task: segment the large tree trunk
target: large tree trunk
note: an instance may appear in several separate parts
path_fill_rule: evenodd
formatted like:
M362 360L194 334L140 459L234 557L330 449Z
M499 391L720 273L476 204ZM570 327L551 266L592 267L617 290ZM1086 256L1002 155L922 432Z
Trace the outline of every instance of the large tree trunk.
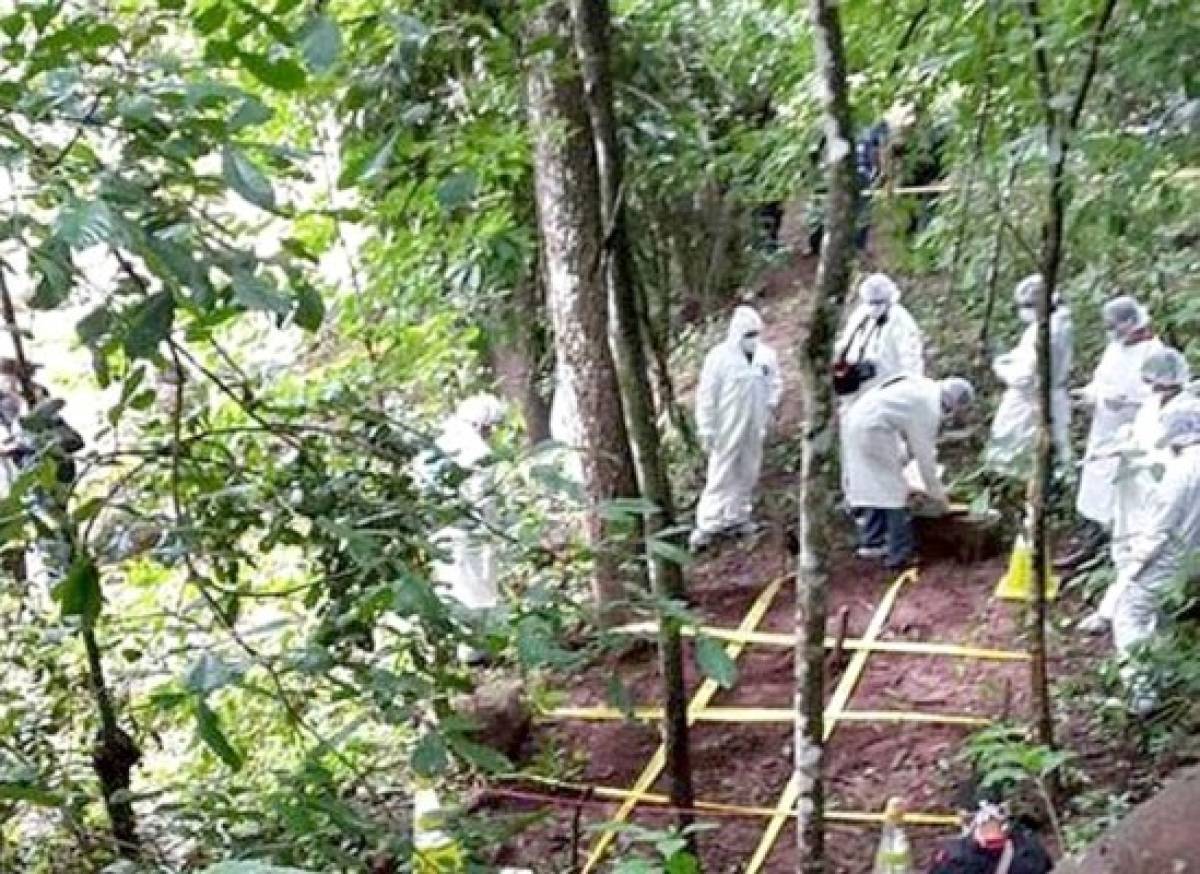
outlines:
M600 622L620 621L625 595L622 579L622 559L627 553L613 542L617 527L600 511L612 499L635 497L637 490L613 359L609 348L607 290L600 271L603 243L599 198L599 179L581 79L572 53L569 12L564 0L551 0L533 15L529 27L530 44L545 42L553 46L538 53L531 61L527 77L528 111L534 139L536 194L540 234L546 265L547 299L554 331L556 355L577 400L582 433L584 471L589 502L587 532L595 554L594 590Z
M848 289L852 265L856 176L843 39L836 0L810 0L810 12L825 128L828 195L825 212L825 238L821 251L801 367L804 436L799 504L796 628L794 779L799 790L797 806L798 871L816 874L824 871L823 771L824 646L829 545L828 532L837 523L833 500L837 485L828 480L834 442L827 433L834 421L834 403L827 371L831 360L837 321Z
M535 271L531 271L532 275L514 287L510 297L498 305L496 318L499 328L489 344L489 358L501 393L521 410L527 443L531 448L550 439L550 406L541 389L544 375L544 340L540 329L543 306Z
M1037 300L1038 428L1033 476L1029 486L1034 584L1031 638L1031 674L1039 741L1048 747L1054 743L1053 720L1049 691L1046 648L1046 597L1049 553L1048 502L1053 464L1052 415L1051 308L1061 262L1066 209L1065 169L1070 137L1077 129L1098 64L1101 45L1115 9L1116 0L1105 0L1094 28L1087 62L1069 112L1063 117L1056 107L1050 60L1046 52L1038 0L1027 0L1025 10L1031 29L1035 70L1046 128L1047 152L1049 156L1047 200L1042 232L1041 272L1044 280L1042 293Z
M603 224L607 231L607 245L601 268L608 288L614 324L613 343L626 418L633 441L633 455L641 493L656 509L644 517L644 543L654 592L659 602L684 600L684 581L680 565L654 548L655 537L674 527L673 498L662 457L652 394L648 379L650 370L643 338L633 261L622 198L622 158L619 147L610 68L610 13L607 0L571 0L576 40L584 76L586 99L598 159ZM664 686L664 732L671 802L682 830L692 823L693 792L681 634L678 623L659 613L658 644L660 669Z

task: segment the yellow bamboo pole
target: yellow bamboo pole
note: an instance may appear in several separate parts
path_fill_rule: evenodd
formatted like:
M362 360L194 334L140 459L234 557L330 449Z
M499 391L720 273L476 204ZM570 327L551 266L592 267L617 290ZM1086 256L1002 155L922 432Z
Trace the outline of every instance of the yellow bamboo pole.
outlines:
M597 798L615 800L632 800L640 804L670 805L670 798L664 794L646 792L638 793L631 790L613 787L584 785L543 777L519 775L512 775L512 781L536 784L588 794ZM695 810L743 816L773 817L776 813L775 808L739 805L699 800L694 803ZM956 826L962 821L956 814L935 812L905 812L905 822L912 825L937 827ZM833 810L826 813L826 818L832 821L855 824L873 824L883 822L883 813L847 810ZM789 815L794 818L795 812L791 811Z
M915 655L942 656L982 660L1009 661L1029 661L1029 653L1022 651L993 649L946 643L896 640L877 640L869 642L860 638L848 638L841 643L844 650L853 651L868 649L873 652ZM682 628L682 634L691 637L700 635L720 640L784 648L794 647L796 642L795 634L775 632L741 632L740 630L708 626ZM648 635L656 632L655 622L647 622L620 626L614 632L631 635ZM826 648L833 648L836 644L835 637L826 637L824 644Z

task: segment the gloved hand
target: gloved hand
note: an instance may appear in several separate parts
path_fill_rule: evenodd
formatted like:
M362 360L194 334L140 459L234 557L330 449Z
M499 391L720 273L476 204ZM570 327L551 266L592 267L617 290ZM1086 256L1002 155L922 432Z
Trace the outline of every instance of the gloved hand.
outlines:
M1104 399L1105 408L1111 411L1118 412L1138 405L1134 402L1132 402L1124 397L1109 397Z

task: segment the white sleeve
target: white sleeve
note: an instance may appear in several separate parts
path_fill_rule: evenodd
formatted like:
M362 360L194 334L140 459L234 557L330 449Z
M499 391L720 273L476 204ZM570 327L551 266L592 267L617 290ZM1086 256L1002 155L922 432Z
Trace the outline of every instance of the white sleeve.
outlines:
M696 394L696 414L697 432L702 444L706 446L716 434L719 399L721 384L720 350L712 350L705 360Z
M945 502L946 492L938 474L936 440L939 422L936 418L931 429L927 421L912 421L905 433L905 443L921 477L927 493L932 500Z
M924 376L923 341L917 323L905 309L894 315L898 320L894 342L899 365L899 372L909 375Z

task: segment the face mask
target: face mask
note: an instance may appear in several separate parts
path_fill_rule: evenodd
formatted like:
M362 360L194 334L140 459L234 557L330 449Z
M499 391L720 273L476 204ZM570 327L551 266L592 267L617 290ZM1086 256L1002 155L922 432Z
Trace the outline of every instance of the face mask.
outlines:
M752 357L756 351L758 339L756 336L746 336L741 339L740 343L740 347L745 354L749 357Z
M877 319L886 315L889 305L887 302L867 302L867 310L870 316Z
M1021 306L1018 310L1019 319L1024 323L1031 324L1035 322L1037 317L1037 312L1035 307Z

